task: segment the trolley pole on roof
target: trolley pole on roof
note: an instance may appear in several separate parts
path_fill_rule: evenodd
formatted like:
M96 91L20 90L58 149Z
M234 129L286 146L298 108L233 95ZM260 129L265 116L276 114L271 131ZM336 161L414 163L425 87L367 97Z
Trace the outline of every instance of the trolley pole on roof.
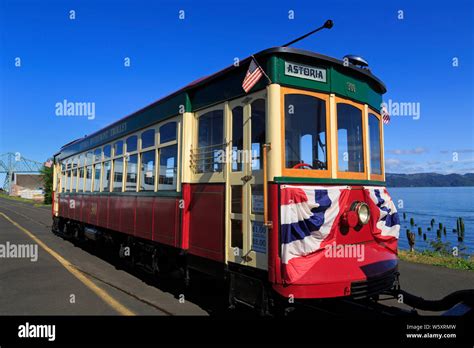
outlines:
M281 46L283 47L287 47L309 36L325 28L330 29L333 27L333 21L329 19L322 25L322 26L302 36L283 45Z

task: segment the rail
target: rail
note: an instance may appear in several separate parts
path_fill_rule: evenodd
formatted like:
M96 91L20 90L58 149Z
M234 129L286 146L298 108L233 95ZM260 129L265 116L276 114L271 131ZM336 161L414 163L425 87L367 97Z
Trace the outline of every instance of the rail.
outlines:
M223 143L219 144L215 144L207 146L195 148L191 148L190 158L190 162L191 168L194 174L210 172L214 172L221 171L222 167L226 160L226 148L229 143Z

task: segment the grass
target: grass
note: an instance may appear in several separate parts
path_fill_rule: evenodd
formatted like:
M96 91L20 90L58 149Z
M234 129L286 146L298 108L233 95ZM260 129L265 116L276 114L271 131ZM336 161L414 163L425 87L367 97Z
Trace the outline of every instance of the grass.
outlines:
M436 251L411 252L403 250L399 250L398 256L402 260L410 262L440 266L449 268L453 269L470 270L474 270L474 257L472 256L466 259L465 258L452 256L448 254Z
M10 196L6 194L2 193L0 193L0 197L6 199L21 202L27 203L31 204L36 207L49 206L51 206L51 204L47 204L41 203L37 201L20 197Z

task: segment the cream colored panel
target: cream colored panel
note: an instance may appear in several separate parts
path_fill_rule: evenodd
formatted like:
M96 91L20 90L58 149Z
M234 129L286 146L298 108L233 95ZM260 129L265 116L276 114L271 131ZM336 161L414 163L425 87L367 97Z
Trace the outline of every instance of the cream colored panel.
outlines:
M194 128L194 123L195 119L194 114L190 112L185 112L182 117L182 129L181 150L182 158L180 162L182 167L181 172L182 173L181 182L186 183L190 183L192 178L191 163L191 152Z
M337 127L336 128L337 121L337 112L335 96L334 94L330 94L329 108L330 116L330 124L326 126L329 128L330 132L332 148L330 152L331 153L330 168L330 174L331 178L337 178L337 162L338 150Z
M268 180L273 181L275 177L281 176L282 160L282 153L281 124L282 120L281 111L281 89L279 84L272 84L267 87L267 115L266 130L267 142L271 144L271 148L268 152Z
M362 121L365 126L362 128L365 129L365 134L363 134L363 143L365 154L364 159L365 157L365 169L368 174L368 178L366 179L370 180L371 178L370 156L369 141L369 136L368 115L368 106L369 105L365 104L363 114Z

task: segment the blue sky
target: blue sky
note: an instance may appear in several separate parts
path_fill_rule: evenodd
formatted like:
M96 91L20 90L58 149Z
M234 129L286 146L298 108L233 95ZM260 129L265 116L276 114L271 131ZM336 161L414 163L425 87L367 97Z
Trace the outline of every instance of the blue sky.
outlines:
M387 172L474 172L473 89L473 2L455 0L443 3L404 1L181 1L94 1L90 0L46 1L0 0L0 153L19 152L27 158L43 161L57 151L63 144L92 132L168 94L197 78L214 72L233 63L234 57L242 58L266 48L280 45L318 26L330 17L335 23L333 29L321 32L300 42L294 46L340 58L349 53L361 55L367 59L374 74L383 80L389 89L383 100L398 103L416 103L420 109L420 116L392 116L392 122L385 129ZM96 116L93 120L83 117L59 117L55 115L55 104L64 100L96 103ZM126 56L130 58L131 67L123 67ZM69 19L69 10L74 10L76 19ZM21 67L15 67L16 57L21 58ZM184 10L185 20L179 19L179 10ZM290 10L294 11L294 19L288 19ZM458 58L458 67L453 66L453 58Z

